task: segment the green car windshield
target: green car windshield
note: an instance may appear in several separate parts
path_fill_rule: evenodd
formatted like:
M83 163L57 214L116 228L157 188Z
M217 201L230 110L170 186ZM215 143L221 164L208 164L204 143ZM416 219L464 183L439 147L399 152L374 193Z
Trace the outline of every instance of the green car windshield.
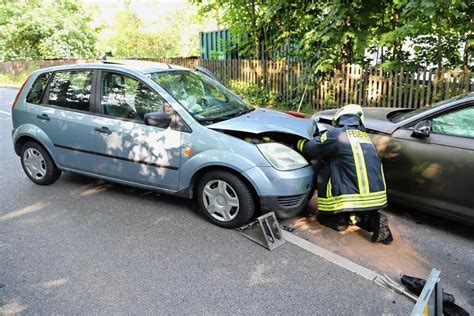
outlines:
M395 116L391 120L392 122L397 123L415 116L424 112L432 109L446 104L456 100L460 99L465 96L463 95L445 100L425 106L426 107L419 108L405 113Z
M204 124L209 124L242 115L253 110L253 108L247 105L240 99L231 92L215 81L203 74L185 70L172 70L174 71L157 72L149 74L150 78L158 84L183 105L190 114L197 120Z

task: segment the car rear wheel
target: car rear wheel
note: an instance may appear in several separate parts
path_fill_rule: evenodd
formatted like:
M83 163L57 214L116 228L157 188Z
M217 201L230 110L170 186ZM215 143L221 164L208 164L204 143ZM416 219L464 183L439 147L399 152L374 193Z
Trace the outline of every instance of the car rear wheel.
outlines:
M56 166L54 162L46 150L38 143L33 141L29 141L24 144L21 149L21 161L23 169L27 176L35 183L41 185L48 185L56 181L62 173Z
M255 212L255 203L251 191L243 181L233 174L225 171L212 171L205 175L199 183L197 191L197 199L202 212L207 219L216 225L227 228L234 228L242 226L250 220Z

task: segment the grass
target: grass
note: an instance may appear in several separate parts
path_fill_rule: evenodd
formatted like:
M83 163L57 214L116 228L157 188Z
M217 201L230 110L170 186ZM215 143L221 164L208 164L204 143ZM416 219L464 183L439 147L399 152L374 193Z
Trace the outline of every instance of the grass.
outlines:
M20 86L27 79L31 72L39 68L38 67L37 65L31 65L28 69L24 71L17 74L7 73L0 73L0 85L9 86Z
M28 77L30 72L25 72L18 74L14 75L10 74L0 74L0 85L11 86L20 86Z

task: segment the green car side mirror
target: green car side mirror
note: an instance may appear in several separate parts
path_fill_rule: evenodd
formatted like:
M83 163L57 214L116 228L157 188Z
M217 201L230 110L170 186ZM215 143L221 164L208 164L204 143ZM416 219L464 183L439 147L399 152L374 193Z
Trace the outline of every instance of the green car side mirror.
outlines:
M431 121L427 120L425 120L417 123L415 126L411 136L414 137L421 138L428 137L430 136L431 128Z

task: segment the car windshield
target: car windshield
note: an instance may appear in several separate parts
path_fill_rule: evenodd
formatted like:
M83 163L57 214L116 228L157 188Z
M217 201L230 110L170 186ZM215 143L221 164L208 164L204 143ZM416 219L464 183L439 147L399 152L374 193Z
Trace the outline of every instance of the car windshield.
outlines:
M170 94L185 107L188 112L197 120L205 125L239 116L254 109L247 105L239 98L227 89L212 79L203 74L185 70L174 70L172 71L149 73L150 78L158 84Z
M393 116L390 120L395 123L397 123L415 116L424 112L451 102L454 100L459 99L459 97L455 97L450 99L428 105L424 107L407 112L398 114L398 115Z

